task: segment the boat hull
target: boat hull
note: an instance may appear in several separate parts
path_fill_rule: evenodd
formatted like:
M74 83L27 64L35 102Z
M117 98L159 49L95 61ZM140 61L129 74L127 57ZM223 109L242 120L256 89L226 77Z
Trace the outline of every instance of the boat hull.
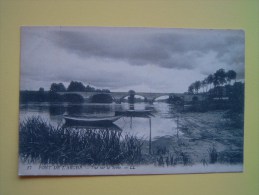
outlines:
M133 117L148 117L153 116L152 113L152 111L150 110L126 110L124 111L117 111L115 112L115 116L120 116L120 115L124 116Z
M64 118L66 122L66 123L73 124L81 124L98 125L110 125L114 122L120 118L122 117L120 116L109 117L97 118L90 118L84 117L68 116L64 116Z

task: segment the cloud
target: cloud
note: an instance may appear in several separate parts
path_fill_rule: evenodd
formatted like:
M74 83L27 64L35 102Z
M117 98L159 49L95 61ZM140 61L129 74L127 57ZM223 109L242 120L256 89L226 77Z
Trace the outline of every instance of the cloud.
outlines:
M184 69L194 69L199 66L198 59L206 58L210 52L215 52L217 57L218 63L222 64L226 63L230 66L238 62L243 66L244 60L244 35L243 31L225 30L197 30L175 29L152 29L138 28L134 29L126 28L84 28L80 29L63 28L65 29L53 32L53 41L56 45L70 53L76 54L83 58L103 58L124 61L128 62L129 64L139 66L151 64L165 68Z
M108 88L114 91L125 91L132 89L147 91L165 92L169 91L176 92L184 92L192 81L204 79L206 75L213 73L220 68L227 70L232 69L237 72L238 79L242 79L244 75L244 34L242 31L230 30L207 30L173 29L126 28L96 28L74 27L23 27L21 35L21 89L38 89L43 86L47 90L52 82L62 82L68 85L70 81L74 80L84 82L84 84L90 84L99 88Z

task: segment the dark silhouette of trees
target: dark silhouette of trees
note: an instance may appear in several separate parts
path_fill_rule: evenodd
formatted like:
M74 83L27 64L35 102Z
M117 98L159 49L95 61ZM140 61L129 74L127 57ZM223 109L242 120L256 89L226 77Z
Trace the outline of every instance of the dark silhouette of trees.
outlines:
M45 91L42 87L37 91L20 91L20 99L21 103L34 102L82 102L85 100L80 96L75 95L77 94L66 95L68 96L64 95L58 94L58 92L67 92L65 91L72 92L95 92L106 93L110 93L110 90L106 89L95 89L95 88L88 85L85 87L83 83L75 81L71 81L67 89L66 88L63 83L52 83L49 91Z
M207 80L205 77L205 79L201 81L201 88L203 89L203 93L206 92L207 92L208 83L207 85Z
M194 86L195 85L191 84L188 89L188 93L193 94L194 92Z
M234 70L230 70L226 72L224 69L219 69L213 74L208 75L208 76L201 81L196 81L189 86L188 89L188 93L192 94L197 93L195 94L199 93L200 88L204 89L203 90L203 93L209 91L210 93L213 91L215 93L219 94L219 90L217 93L217 89L220 90L220 88L226 84L231 84L231 81L236 79L236 73ZM214 87L214 90L212 90L212 83Z
M231 89L230 89L231 91L229 93L229 97L231 104L231 110L234 112L244 112L244 83L239 82L235 82Z
M233 70L229 70L226 74L226 79L229 83L230 85L232 80L236 80L236 72Z
M221 84L221 86L225 84L226 82L226 73L224 69L220 69L218 70L214 73L214 77L213 81L214 87L220 86Z
M68 102L76 103L80 103L84 102L84 100L82 96L77 94L64 94L63 97L63 101Z
M47 95L47 100L45 101L50 102L63 102L64 100L63 96L58 94L58 93L51 91L49 91Z
M180 105L184 103L182 98L180 97L170 95L168 99L167 98L167 103L171 104Z
M88 85L85 87L85 91L87 92L91 92L98 91L99 89L96 90L95 88ZM100 90L100 91L101 91L102 90Z
M195 91L196 95L198 93L200 88L201 88L201 82L200 81L196 81L190 85L188 89L188 91L190 94L194 94Z
M72 92L74 91L75 93L75 91L80 92L97 92L110 93L110 90L106 89L97 89L93 87L89 86L91 85L84 86L84 84L80 82L75 81L71 81L67 89L67 91Z
M206 77L207 82L210 87L211 90L211 84L212 86L213 82L214 79L212 74L211 74L209 75L208 75L207 79Z
M105 93L110 93L110 90L108 89L102 89L101 91Z
M195 81L194 84L194 89L196 93L197 95L199 91L199 90L201 87L201 82L199 81Z
M213 74L208 75L204 80L200 81L196 81L192 83L188 88L188 94L198 94L200 88L203 88L203 92L208 92L208 99L204 101L204 105L206 105L207 109L231 109L229 110L236 113L236 114L244 112L244 83L240 82L236 82L237 73L233 70L226 71L223 69L219 69ZM198 104L202 105L203 102L197 102L197 106ZM231 81L235 80L235 81L231 86Z
M74 91L81 92L85 91L86 88L85 87L83 84L83 83L75 81L71 81L67 89L67 91L72 92Z
M113 97L112 99L111 95L107 94L97 94L93 96L91 100L92 103L112 103L113 101Z
M65 92L66 90L66 89L63 83L52 83L50 89L50 91L55 92Z

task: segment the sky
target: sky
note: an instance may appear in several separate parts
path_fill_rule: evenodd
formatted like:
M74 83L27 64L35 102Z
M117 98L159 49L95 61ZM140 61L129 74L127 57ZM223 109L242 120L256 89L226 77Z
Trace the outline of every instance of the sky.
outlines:
M80 81L86 85L90 85L97 88L126 92L132 89L138 92L152 92L179 93L186 92L190 84L197 80L202 80L210 74L221 68L236 71L238 80L244 80L245 38L244 30L215 30L159 28L131 28L97 27L21 27L21 90L37 90L42 86L45 90L49 90L51 83L63 83L67 87L71 81Z

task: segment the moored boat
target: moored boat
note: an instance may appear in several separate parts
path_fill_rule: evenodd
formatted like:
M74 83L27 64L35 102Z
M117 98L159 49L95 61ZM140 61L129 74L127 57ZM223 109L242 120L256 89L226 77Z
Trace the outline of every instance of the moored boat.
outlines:
M137 117L148 117L153 116L152 114L152 110L127 110L123 111L117 111L115 112L115 116L122 116L120 115L124 116Z
M111 124L123 116L117 115L119 116L90 116L72 115L65 115L63 116L67 123L76 123L93 124L98 124L102 125Z

